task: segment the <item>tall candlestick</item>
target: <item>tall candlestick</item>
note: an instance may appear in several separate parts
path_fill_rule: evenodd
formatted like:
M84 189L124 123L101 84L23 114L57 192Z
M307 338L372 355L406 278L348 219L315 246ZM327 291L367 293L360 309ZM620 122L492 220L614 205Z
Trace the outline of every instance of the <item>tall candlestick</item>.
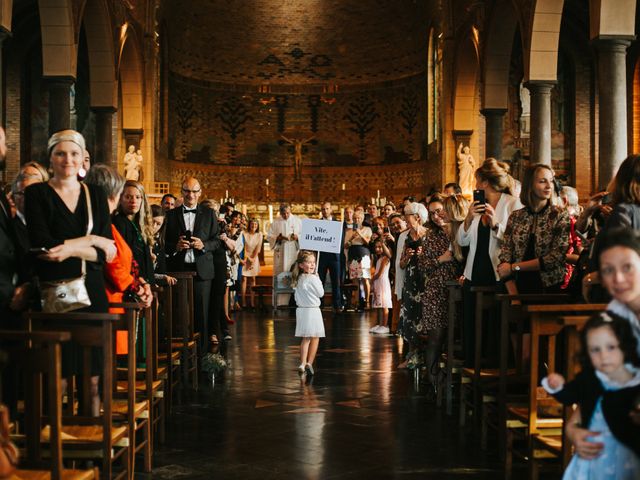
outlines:
M225 190L225 198L228 198L229 197L228 192L228 190Z
M269 178L267 178L265 183L266 183L267 186L269 186Z
M377 198L380 198L380 190L377 190Z
M273 223L273 207L274 206L270 205L268 207L269 218L269 222L272 223Z
M345 187L346 187L345 183L342 183L342 191L345 191Z
M375 198L373 197L371 197L371 204L375 204Z

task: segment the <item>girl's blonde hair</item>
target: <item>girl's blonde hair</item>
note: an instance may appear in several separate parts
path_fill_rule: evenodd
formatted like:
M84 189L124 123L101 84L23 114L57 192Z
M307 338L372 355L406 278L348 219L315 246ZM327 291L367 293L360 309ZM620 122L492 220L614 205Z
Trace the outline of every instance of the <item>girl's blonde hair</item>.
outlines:
M313 258L315 261L315 254L311 251L305 250L301 250L298 254L297 258L292 268L292 273L291 286L295 287L301 274L301 270L299 266L300 264L305 262L309 258Z
M454 257L461 263L464 259L462 249L456 240L456 236L459 229L468 213L470 203L463 195L455 194L445 198L443 204L445 210L450 220L450 236Z
M133 222L139 230L144 241L148 246L153 246L154 242L153 221L150 205L142 184L139 182L132 180L127 180L123 188L122 193L123 194L127 187L133 187L137 189L141 195L142 199L140 210L134 215ZM124 215L120 201L117 212L122 215Z

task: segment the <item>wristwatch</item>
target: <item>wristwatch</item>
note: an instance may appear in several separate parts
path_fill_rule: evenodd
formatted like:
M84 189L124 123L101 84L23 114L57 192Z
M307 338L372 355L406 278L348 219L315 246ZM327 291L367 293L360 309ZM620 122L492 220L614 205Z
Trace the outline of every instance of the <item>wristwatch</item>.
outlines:
M521 270L521 269L520 265L516 264L512 264L512 270L516 272L520 272Z

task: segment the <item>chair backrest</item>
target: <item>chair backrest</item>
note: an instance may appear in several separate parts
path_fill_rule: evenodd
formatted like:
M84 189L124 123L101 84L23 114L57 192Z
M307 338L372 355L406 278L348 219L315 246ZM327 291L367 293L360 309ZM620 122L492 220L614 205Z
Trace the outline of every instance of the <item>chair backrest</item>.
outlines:
M9 353L20 360L16 363L25 373L26 388L25 409L26 455L24 466L36 468L40 468L46 463L43 459L40 440L43 416L48 417L49 431L50 455L50 468L52 480L58 480L62 478L62 443L61 439L62 419L61 364L61 343L71 340L71 334L67 332L34 332L8 331L0 330L0 337L8 343ZM43 401L43 380L46 376L48 408L46 414L42 411Z
M173 272L168 274L177 279L177 283L173 288L172 315L173 327L176 335L182 337L185 343L192 339L194 331L194 281L195 273L191 272Z
M27 312L23 314L28 331L68 331L71 335L71 341L76 343L82 350L82 358L81 387L83 394L79 414L69 418L63 418L63 423L81 423L85 425L101 425L103 430L102 447L102 454L105 461L104 472L111 472L111 465L110 460L113 446L111 431L113 413L112 396L114 379L113 375L114 355L114 330L117 326L122 324L122 317L116 314L80 312L58 313ZM101 348L102 370L100 376L102 383L102 413L97 417L91 416L91 377L92 351L96 348Z

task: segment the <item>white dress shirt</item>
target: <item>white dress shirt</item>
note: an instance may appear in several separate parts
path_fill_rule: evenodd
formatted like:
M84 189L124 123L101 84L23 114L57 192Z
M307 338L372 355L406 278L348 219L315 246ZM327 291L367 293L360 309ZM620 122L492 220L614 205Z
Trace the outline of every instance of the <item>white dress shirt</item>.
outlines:
M186 230L193 232L196 214L196 211L190 212L185 212L184 209L188 207L183 207L183 216ZM185 254L184 261L186 263L195 263L195 257L194 252L192 248L185 250ZM195 209L198 207L194 207L194 211Z

